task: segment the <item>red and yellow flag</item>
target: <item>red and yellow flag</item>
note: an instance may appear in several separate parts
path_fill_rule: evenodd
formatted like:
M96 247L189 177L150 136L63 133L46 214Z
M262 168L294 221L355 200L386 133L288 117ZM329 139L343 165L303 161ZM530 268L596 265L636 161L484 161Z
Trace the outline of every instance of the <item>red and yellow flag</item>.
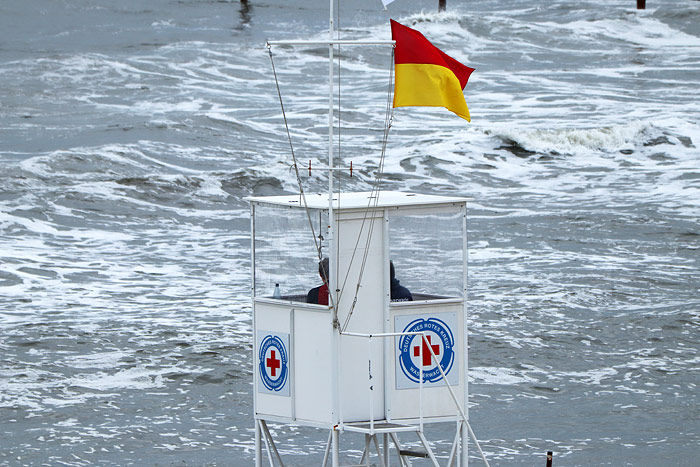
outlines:
M470 122L470 114L462 91L474 69L463 65L440 50L431 43L419 32L391 19L392 39L396 41L395 52L395 86L393 107L416 106L431 106L444 107Z

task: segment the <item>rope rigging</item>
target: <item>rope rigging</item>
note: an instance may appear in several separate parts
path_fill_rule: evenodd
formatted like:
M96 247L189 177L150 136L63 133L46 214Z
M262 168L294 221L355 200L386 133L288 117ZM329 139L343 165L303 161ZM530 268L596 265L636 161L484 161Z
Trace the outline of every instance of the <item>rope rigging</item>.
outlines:
M392 48L387 96L382 137L380 158L371 187L370 196L353 250L347 272L342 281L342 287L338 288L338 303L347 287L352 266L358 254L363 233L367 232L360 266L351 306L341 328L338 320L338 312L336 304L333 300L333 294L329 293L329 303L334 312L334 324L339 327L341 333L346 330L354 311L366 266L371 238L377 216L369 214L377 209L380 189L383 179L388 137L393 121L393 114L392 99L393 91L394 49ZM319 217L319 232L317 236L313 223L310 210L308 206L299 169L280 88L279 81L270 44L267 45L288 141L293 162L292 166L294 170L298 187L319 261L323 260L322 253L322 245L319 240L323 241L321 222ZM341 103L340 92L341 86L340 71L338 71L338 160L341 160ZM336 178L340 190L341 176L331 172L329 176ZM341 56L338 52L338 69L341 70ZM340 249L340 238L336 242L337 253ZM338 277L338 265L336 261L336 277ZM340 208L340 196L337 203Z
M293 161L293 165L299 190L303 203L309 226L317 253L320 262L322 258L322 251L319 240L322 236L319 230L319 237L317 238L313 224L310 211L307 203L306 196L303 189L303 184L301 179L295 154L285 110L275 66L272 52L270 44L268 42L267 46L272 68L285 126L287 136ZM329 304L335 309L332 294L329 294Z
M385 112L384 131L382 141L382 146L379 165L372 188L367 210L365 212L359 234L353 252L350 264L354 261L362 233L370 211L370 206L376 209L379 199L379 194L381 183L383 179L384 167L388 137L393 121L393 108L391 104L393 77L393 73L394 49L392 48L389 82ZM369 245L371 240L371 236L374 231L374 224L377 217L372 214L367 236L360 270L351 307L341 329L341 333L346 331L355 308L366 265L367 258L369 254ZM348 272L345 279L342 290L344 289L349 275L350 267L348 267Z

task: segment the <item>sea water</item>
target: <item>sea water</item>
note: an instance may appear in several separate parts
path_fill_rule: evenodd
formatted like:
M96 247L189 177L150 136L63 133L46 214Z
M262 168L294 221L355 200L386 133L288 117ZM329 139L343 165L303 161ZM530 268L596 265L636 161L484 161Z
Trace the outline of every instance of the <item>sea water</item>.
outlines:
M1 2L0 7L0 465L251 465L253 461L249 208L243 196L293 193L297 187L266 39L326 39L329 7L324 1L52 1ZM389 17L419 30L444 51L475 70L464 92L473 118L470 124L442 109L396 108L387 146L382 189L474 197L469 210L470 419L491 465L544 465L546 451L554 451L554 465L696 465L700 438L700 99L700 1L689 0L648 1L646 10L636 10L634 0L568 2L535 0L447 1L447 12L436 13L437 1L397 0L384 12L379 1L363 0L343 3L337 21L342 39L390 39ZM354 163L355 176L338 175L343 190L368 190L377 173L391 76L391 51L381 47L362 49L342 47L335 68L342 126L335 144L342 164ZM324 191L327 142L327 50L322 47L273 47L272 54L296 157L319 168L302 179L308 191ZM319 465L328 433L318 430L272 425L281 453L291 465ZM427 430L443 460L452 438L452 426ZM348 460L358 462L364 440L343 435ZM476 466L480 461L472 444L470 454Z

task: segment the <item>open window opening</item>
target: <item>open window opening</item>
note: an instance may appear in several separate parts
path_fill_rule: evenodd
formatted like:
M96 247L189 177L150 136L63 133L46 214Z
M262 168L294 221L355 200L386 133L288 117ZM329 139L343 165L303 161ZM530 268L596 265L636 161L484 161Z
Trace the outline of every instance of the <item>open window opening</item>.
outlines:
M463 216L461 210L434 211L417 213L410 211L395 210L390 213L389 224L389 241L390 259L394 266L396 279L400 281L400 285L409 289L414 301L425 300L436 300L452 298L463 298L465 266L464 267Z

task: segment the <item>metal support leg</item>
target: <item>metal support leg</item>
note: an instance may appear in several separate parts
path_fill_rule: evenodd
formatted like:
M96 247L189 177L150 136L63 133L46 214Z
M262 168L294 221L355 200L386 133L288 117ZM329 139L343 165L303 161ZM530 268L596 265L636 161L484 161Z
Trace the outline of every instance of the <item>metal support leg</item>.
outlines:
M409 459L403 457L400 453L402 449L401 445L396 434L395 433L391 433L390 435L392 440L393 441L397 451L397 455L399 456L400 465L403 467L412 467L412 465Z
M380 448L376 433L373 435L365 434L365 445L363 453L358 465L364 465L367 467L371 467L371 443L373 442L380 462L382 467L388 467L384 459L382 451Z
M384 448L383 452L384 460L384 464L386 467L390 467L389 447L388 434L384 432L383 437L383 444Z
M365 463L366 467L370 467L370 456L371 458L370 449L370 436L369 434L365 434L365 446L362 459L359 464Z
M255 420L255 467L262 467L262 454L261 433L261 429L258 420Z
M464 421L460 424L461 426L460 430L462 435L461 438L462 438L461 449L461 458L462 462L461 463L462 467L468 467L468 455L469 433L468 426L466 421Z
M274 442L274 441L264 420L259 420L260 427L261 427L267 441L268 454L270 461L271 467L274 467L272 456L270 452L270 447L272 450L276 458L279 463L280 467L284 467L284 464Z
M387 464L385 463L383 455L379 445L378 439L376 434L371 437L374 442L375 448L376 448L379 460L381 463L382 467L387 467ZM368 460L368 466L369 464L369 458Z
M327 463L328 461L331 448L332 440L332 429L329 433L328 439L326 445L322 466L323 467L327 467Z
M447 465L449 467L455 466L460 467L461 452L460 448L460 444L462 433L462 423L458 421L456 428L456 433L453 442L450 454Z
M274 465L272 457L272 453L270 447L270 441L266 435L263 438L264 443L268 461L270 467L274 467ZM261 426L262 427L262 423L259 422ZM263 434L264 436L264 431Z
M463 420L465 421L463 422L465 427L468 431L469 435L471 435L478 450L486 467L490 467L490 466L483 452L476 436L467 420Z
M418 431L417 434L421 441L427 452L429 457L433 463L434 467L439 467L439 464L427 441L422 432Z
M339 467L339 433L335 427L332 431L332 467Z

